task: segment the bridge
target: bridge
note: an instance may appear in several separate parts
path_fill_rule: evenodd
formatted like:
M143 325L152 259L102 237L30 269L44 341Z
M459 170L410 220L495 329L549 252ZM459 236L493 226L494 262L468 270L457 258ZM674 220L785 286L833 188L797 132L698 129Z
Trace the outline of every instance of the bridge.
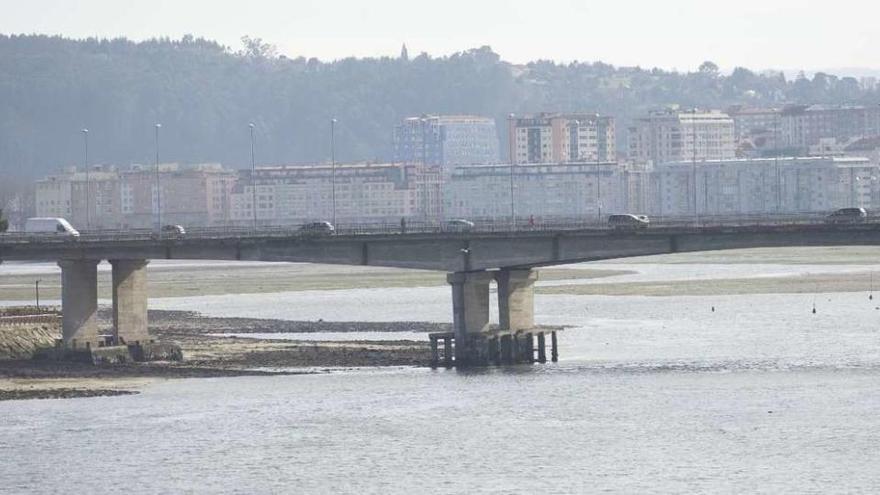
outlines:
M816 218L786 219L774 218L654 223L646 229L614 229L606 226L575 223L540 224L521 228L491 224L462 232L424 226L401 231L385 227L355 226L324 235L283 228L247 229L196 229L184 235L160 238L149 232L88 232L77 238L50 235L0 234L0 260L57 261L62 271L62 331L64 345L96 345L99 339L97 324L97 264L104 259L112 265L112 300L115 341L129 343L148 341L146 265L153 259L228 260L359 265L445 271L452 291L456 362L466 365L469 352L464 342L489 330L489 289L493 280L497 286L500 330L512 332L534 329L534 299L535 267L660 254L764 247L880 245L880 222L873 219L856 224L830 224Z

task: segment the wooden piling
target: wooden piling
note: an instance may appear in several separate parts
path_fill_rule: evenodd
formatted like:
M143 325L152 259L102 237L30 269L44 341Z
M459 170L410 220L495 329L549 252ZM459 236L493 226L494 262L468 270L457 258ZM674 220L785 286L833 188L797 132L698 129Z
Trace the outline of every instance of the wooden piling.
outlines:
M537 335L538 357L538 362L544 364L542 363L546 363L546 348L545 337L544 332L539 332Z
M429 335L431 351L431 368L437 368L439 361L439 356L437 338L435 335Z
M532 333L526 333L524 337L524 342L525 362L532 364L536 361L535 356L534 341L534 337Z
M558 351L557 332L552 330L551 335L551 362L558 362Z
M452 345L452 339L450 335L446 335L444 338L444 364L446 368L451 368L453 364L452 360L453 356Z
M501 364L513 364L513 345L512 336L508 334L509 335L502 335L500 344L501 348Z

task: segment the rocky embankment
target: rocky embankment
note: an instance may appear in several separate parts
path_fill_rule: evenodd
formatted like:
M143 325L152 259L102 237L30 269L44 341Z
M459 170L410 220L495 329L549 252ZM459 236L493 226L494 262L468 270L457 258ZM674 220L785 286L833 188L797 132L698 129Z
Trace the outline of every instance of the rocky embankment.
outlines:
M0 309L0 360L21 359L27 359L39 349L47 347L52 347L61 334L60 315L57 311L30 307L20 307L18 308L6 308Z
M449 331L451 325L420 322L392 322L386 323L303 321L292 321L246 318L209 318L193 312L151 310L149 314L151 331L157 340L177 342L184 352L184 362L162 362L101 366L74 363L30 360L28 349L42 345L51 346L61 333L58 327L42 329L32 327L25 332L28 345L22 344L23 335L12 328L0 328L0 342L5 342L10 350L0 362L0 400L107 396L137 392L127 388L132 380L278 374L317 373L337 368L383 366L427 366L431 362L427 333ZM387 332L387 339L378 341L326 341L231 337L222 334L272 333L312 333L317 332ZM424 332L426 339L418 341L394 339L396 332ZM99 325L106 330L110 329L110 311L103 308L99 313Z
M451 324L426 322L330 322L321 320L313 321L296 321L268 319L226 317L206 317L196 312L176 311L150 310L149 315L151 331L169 335L198 335L228 333L307 333L330 332L346 333L357 332L411 332L423 333L451 331ZM109 316L102 311L103 318Z
M150 311L151 330L160 339L178 342L183 349L186 363L190 365L217 367L224 369L237 368L254 369L302 367L321 368L380 366L427 366L430 362L430 351L426 333L450 331L451 325L425 322L347 322L297 321L245 318L208 318L192 312L168 311ZM387 334L387 338L379 341L324 341L264 338L260 339L225 336L221 334L319 333L318 332L348 333L359 332L381 332ZM395 339L396 332L412 332L425 333L425 339L418 341Z

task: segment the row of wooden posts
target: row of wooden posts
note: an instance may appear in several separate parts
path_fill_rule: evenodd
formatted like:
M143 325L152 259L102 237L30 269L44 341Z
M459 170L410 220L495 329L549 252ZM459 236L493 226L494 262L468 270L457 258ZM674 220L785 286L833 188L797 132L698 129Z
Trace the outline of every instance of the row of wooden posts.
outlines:
M436 368L442 365L447 368L469 366L509 365L516 364L547 363L545 330L531 330L529 331L497 331L489 333L469 335L466 344L466 352L462 353L465 362L457 364L454 350L456 345L454 332L433 333L429 335L431 350L431 367ZM558 362L557 330L550 330L550 361Z

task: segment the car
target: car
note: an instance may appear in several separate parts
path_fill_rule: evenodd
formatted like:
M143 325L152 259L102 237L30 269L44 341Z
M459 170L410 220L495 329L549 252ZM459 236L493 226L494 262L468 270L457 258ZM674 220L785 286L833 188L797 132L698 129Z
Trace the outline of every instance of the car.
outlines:
M53 217L37 217L33 218L28 218L25 223L24 233L55 235L77 238L81 235L66 219Z
M650 222L649 218L645 215L627 214L615 214L608 217L608 223L612 228L621 230L630 229L640 229L647 228Z
M475 225L473 222L465 219L452 219L447 222L445 226L445 230L451 232L467 232L473 229Z
M850 207L848 208L842 208L833 212L826 217L826 221L830 223L860 223L866 221L867 217L867 211L863 208Z
M150 233L150 237L153 239L166 238L177 238L185 236L186 232L184 228L180 225L170 225L163 225L159 231L153 230Z
M186 234L184 227L180 225L164 225L162 228L163 235L171 235L182 236Z
M299 232L306 234L323 235L327 235L331 234L335 232L335 228L330 222L324 221L319 221L317 222L313 222L302 225L299 229Z

